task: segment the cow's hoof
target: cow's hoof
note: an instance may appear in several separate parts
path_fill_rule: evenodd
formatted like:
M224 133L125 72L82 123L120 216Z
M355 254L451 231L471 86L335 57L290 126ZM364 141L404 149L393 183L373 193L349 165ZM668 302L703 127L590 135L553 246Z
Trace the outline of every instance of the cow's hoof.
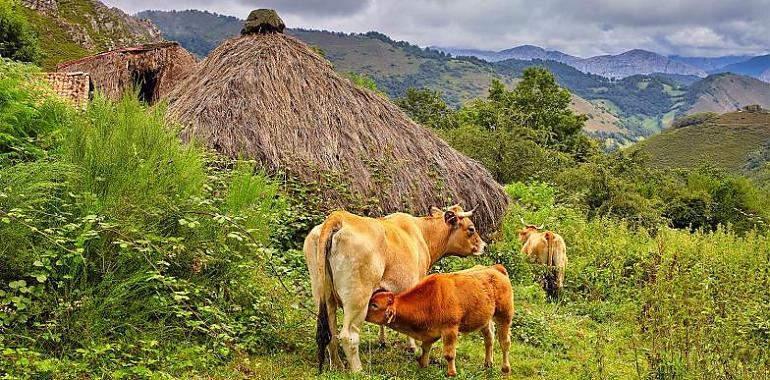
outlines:
M387 346L387 342L379 342L378 344L378 348L386 348Z
M489 362L485 362L484 364L484 368L491 368L493 364L490 360Z
M416 352L416 348L414 347L408 347L404 350L409 353L414 353Z
M503 366L501 369L502 373L505 374L509 374L511 370L510 367L511 366Z
M448 371L447 374L448 377L455 377L457 375L456 371Z

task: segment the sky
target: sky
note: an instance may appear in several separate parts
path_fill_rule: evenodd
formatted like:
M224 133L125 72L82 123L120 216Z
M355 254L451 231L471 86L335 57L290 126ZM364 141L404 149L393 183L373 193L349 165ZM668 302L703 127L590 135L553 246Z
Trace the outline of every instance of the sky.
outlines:
M396 40L404 40L418 45L499 50L526 44L535 45L583 57L604 54L615 54L635 48L650 50L666 55L675 54L690 56L753 55L770 53L770 0L749 0L737 1L721 0L535 0L340 0L336 1L286 0L101 0L107 4L120 8L131 14L143 10L199 9L244 18L254 8L275 8L287 26L347 32L365 32L374 30L385 34Z

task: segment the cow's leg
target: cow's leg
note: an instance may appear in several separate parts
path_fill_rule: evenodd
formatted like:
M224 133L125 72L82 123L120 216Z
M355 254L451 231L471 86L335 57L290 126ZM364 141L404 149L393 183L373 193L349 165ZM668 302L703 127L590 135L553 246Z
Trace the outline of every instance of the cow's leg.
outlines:
M340 340L349 363L351 372L360 372L362 368L359 352L360 336L361 327L365 319L368 302L370 295L367 293L357 299L343 300L343 305L345 305L343 326L340 335Z
M430 359L430 353L432 346L437 340L435 338L434 340L430 340L422 342L421 349L422 347L422 352L420 357L418 359L419 367L424 368L428 366Z
M493 363L493 356L494 334L494 326L491 319L487 326L481 330L481 332L484 338L485 350L485 360L484 364L485 368L491 367Z
M447 361L448 367L447 372L447 376L456 376L457 373L455 363L456 349L458 334L458 329L446 330L442 335L443 346L444 352L444 357Z
M337 323L336 316L337 304L333 298L327 302L327 309L329 324L331 332L331 339L328 348L329 356L331 359L333 366L339 369L344 369L344 365L339 356L338 350L339 344L339 336L337 328Z
M497 325L497 333L498 341L501 347L502 355L502 364L501 371L506 374L510 372L509 351L511 342L510 339L510 327L512 319L512 315L499 315L495 317Z

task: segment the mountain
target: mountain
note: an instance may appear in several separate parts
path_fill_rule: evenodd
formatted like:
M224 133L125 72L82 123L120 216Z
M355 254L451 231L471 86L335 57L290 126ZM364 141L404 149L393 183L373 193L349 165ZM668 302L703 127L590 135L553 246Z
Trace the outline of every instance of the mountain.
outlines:
M111 8L95 0L22 0L24 16L28 19L39 38L43 56L42 67L47 70L53 70L57 63L116 48L144 43L162 41L161 32L150 22L135 18L116 8Z
M689 89L685 100L687 113L702 112L729 112L751 104L758 104L766 108L770 108L770 83L764 82L754 78L728 73L721 73L712 75L692 85Z
M770 54L766 55L758 56L745 61L728 65L717 70L717 72L728 72L750 76L762 80L766 82L770 82Z
M204 57L224 40L239 34L244 22L236 17L221 15L205 11L194 10L178 11L157 11L147 10L136 14L137 18L149 20L160 29L167 40L177 41L188 50L200 58Z
M509 59L528 60L551 60L563 63L570 63L581 59L559 51L551 50L547 50L537 46L531 45L522 45L516 47L500 51L493 51L470 49L459 49L436 47L430 47L433 49L445 52L454 56L472 56L492 62L497 62Z
M732 56L710 57L691 57L675 55L672 55L668 57L675 61L681 62L701 69L709 73L711 73L725 66L746 61L754 57L755 56Z
M665 131L631 147L632 150L641 150L649 154L651 166L662 168L693 168L707 161L721 167L735 171L739 171L744 168L753 153L770 143L770 111L752 111L741 110L722 114L717 117L695 125Z
M675 61L671 59L656 53L639 49L635 49L616 55L604 55L583 59L570 64L582 72L595 74L610 78L625 78L633 75L659 73L685 75L693 75L702 77L706 77L706 72L696 67L680 62Z

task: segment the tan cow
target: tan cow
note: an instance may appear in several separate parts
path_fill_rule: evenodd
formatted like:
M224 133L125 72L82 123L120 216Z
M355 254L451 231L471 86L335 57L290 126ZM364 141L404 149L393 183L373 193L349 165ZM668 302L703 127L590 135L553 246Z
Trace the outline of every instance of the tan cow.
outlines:
M545 290L552 296L556 296L563 289L565 273L567 264L566 244L561 236L551 231L538 232L543 229L544 225L538 226L526 224L522 218L521 220L524 225L523 229L519 231L519 238L524 244L521 249L522 253L526 254L530 262L547 266L549 271L546 277L544 285Z
M432 344L441 339L444 346L444 356L448 363L447 376L456 376L455 358L458 334L481 331L485 341L485 367L491 367L493 360L493 340L494 330L492 319L497 325L497 337L503 353L502 373L510 372L509 354L510 340L510 327L514 311L512 287L506 270L502 265L498 264L491 267L478 266L468 270L452 273L436 274L426 277L411 289L395 294L387 291L377 292L371 297L366 321L389 326L395 330L406 334L422 342L422 353L419 359L420 367L427 367Z
M432 207L431 216L417 217L403 213L397 213L378 219L358 216L344 211L337 211L331 214L322 225L315 227L305 241L305 256L310 272L314 298L319 305L316 338L319 351L319 372L323 369L325 350L328 344L331 359L335 366L342 368L342 363L337 353L337 345L341 343L352 372L359 372L362 368L358 350L360 330L366 315L369 298L374 290L380 288L397 291L408 288L425 276L431 266L441 258L448 255L465 256L482 254L486 245L477 232L470 218L474 211L464 211L458 204L444 211ZM336 330L336 308L341 305L344 310L344 320L338 338Z

